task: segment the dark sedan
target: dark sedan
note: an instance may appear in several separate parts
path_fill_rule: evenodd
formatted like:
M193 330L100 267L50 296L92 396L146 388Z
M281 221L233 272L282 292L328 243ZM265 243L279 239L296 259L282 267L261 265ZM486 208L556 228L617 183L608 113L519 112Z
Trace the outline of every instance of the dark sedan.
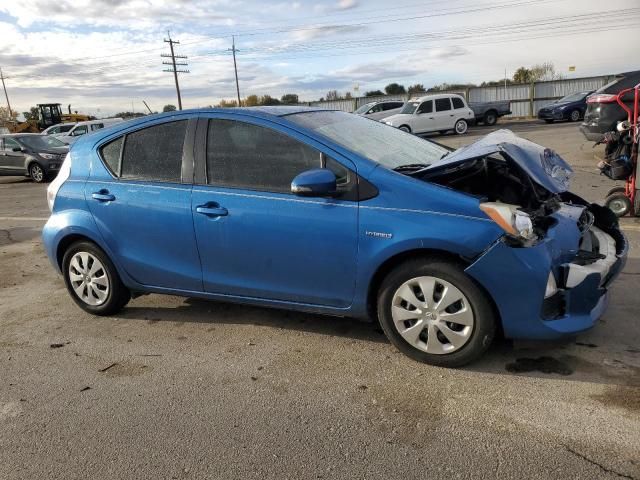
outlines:
M11 135L0 135L0 175L23 175L31 177L35 182L40 183L56 176L69 149L65 144L53 137L36 134L15 134Z
M558 100L552 104L542 108L538 112L538 118L548 123L565 120L576 122L583 118L587 107L587 97L594 91L585 91L568 95Z
M600 141L605 133L611 131L615 131L618 122L627 120L627 112L616 102L616 95L623 90L631 88L640 83L640 71L634 71L617 75L613 81L602 87L589 97L587 104L587 109L580 129L586 138L591 141ZM624 103L632 109L633 91L623 98Z

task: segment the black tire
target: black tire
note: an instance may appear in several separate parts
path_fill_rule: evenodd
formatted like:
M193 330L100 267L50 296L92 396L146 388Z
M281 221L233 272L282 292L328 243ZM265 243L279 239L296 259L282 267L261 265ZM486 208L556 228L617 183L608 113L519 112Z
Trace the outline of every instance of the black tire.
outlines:
M405 132L410 133L412 132L410 127L406 125L402 125L398 128L401 130Z
M87 241L81 241L73 244L67 249L64 255L62 265L62 270L65 284L72 298L79 307L91 314L101 316L105 316L112 315L122 310L129 301L131 297L130 291L122 282L115 267L110 259L98 246L91 242ZM70 277L70 264L74 255L81 252L86 252L97 258L102 264L109 283L109 290L105 301L99 305L91 305L82 300L75 291L72 285Z
M568 117L570 122L575 122L579 121L581 117L581 113L580 110L576 109L570 112L569 117Z
M33 181L37 183L41 183L45 182L47 177L44 171L43 167L36 162L32 162L29 166L28 172L30 177Z
M622 217L624 216L632 211L632 205L630 199L623 193L615 193L606 197L605 202L605 206L609 208L617 217Z
M486 351L493 341L496 331L496 317L490 301L480 287L469 277L464 272L464 266L459 263L437 257L425 257L402 263L392 270L383 281L379 290L377 305L378 318L382 328L390 342L406 355L417 361L438 366L456 368L467 364L478 358ZM392 316L392 306L395 293L407 281L420 276L429 276L436 277L452 284L467 298L474 316L474 322L471 334L466 343L458 349L450 353L438 354L432 354L417 348L408 343L401 335L395 325Z
M491 110L490 111L486 112L483 119L483 123L488 126L492 126L496 124L498 119L497 111Z
M544 121L546 122L544 123L551 124L555 121L551 119L545 119Z
M465 119L460 119L456 121L454 128L454 133L458 135L462 135L467 133L468 129L468 123Z

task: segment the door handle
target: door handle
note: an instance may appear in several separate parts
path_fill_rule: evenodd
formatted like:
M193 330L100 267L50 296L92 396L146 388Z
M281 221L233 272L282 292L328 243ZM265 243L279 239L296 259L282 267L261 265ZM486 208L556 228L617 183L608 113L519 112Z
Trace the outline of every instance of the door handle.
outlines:
M214 217L227 216L229 211L226 208L222 207L215 203L206 203L208 204L197 206L196 208L196 212L210 217Z
M427 117L430 119L434 119L434 117Z
M115 199L115 195L109 193L108 190L103 189L99 191L92 194L92 198L101 202L105 202L114 201Z

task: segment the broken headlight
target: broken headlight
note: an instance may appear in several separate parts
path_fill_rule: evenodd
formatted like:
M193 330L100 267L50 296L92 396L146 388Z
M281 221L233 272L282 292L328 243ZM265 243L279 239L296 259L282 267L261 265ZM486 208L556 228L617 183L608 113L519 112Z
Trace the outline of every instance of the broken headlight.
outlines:
M480 209L484 212L499 226L508 234L514 237L524 240L532 240L535 236L532 220L528 214L520 210L518 206L514 205L497 202L485 202L480 204Z

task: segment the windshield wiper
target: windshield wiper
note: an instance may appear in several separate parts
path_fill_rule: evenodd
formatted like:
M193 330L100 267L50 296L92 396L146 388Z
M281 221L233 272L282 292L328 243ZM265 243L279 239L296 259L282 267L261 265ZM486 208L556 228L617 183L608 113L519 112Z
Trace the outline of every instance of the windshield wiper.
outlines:
M401 165L397 167L393 168L393 170L398 172L422 170L428 166L428 164L413 163L415 164L411 164Z

